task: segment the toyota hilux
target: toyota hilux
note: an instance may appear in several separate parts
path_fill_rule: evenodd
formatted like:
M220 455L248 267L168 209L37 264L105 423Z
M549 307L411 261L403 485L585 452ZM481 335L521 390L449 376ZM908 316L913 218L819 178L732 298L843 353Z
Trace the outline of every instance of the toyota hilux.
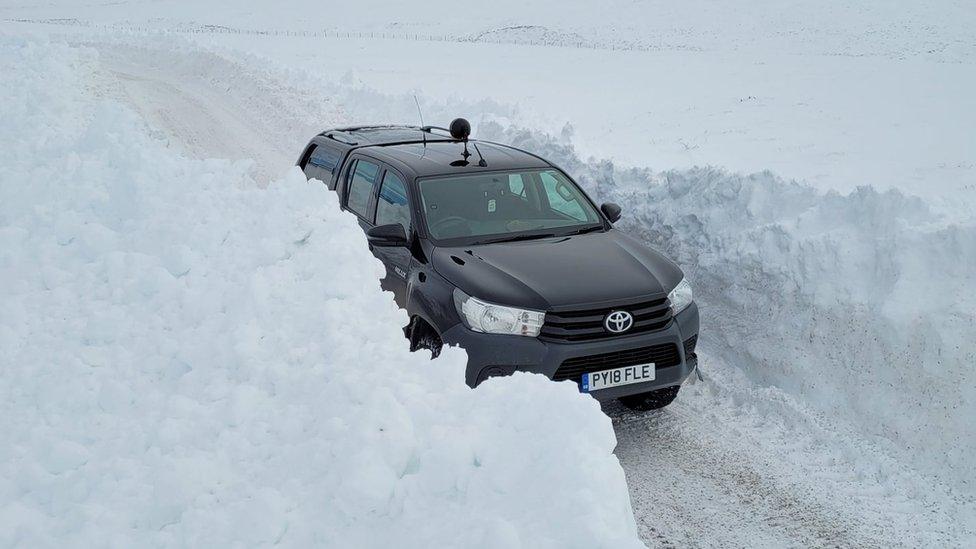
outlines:
M700 317L690 284L674 262L613 225L621 218L621 207L609 202L598 207L567 173L540 156L506 145L470 139L470 124L458 118L447 128L403 126L366 126L329 129L311 139L297 162L310 180L319 180L338 193L341 207L358 217L372 252L386 265L387 273L381 284L408 313L411 322L404 329L412 350L430 349L435 358L442 345L458 345L467 351L466 382L473 387L491 377L522 371L538 373L557 381L569 381L601 401L617 399L630 408L646 411L671 404L683 382L697 369L696 347Z

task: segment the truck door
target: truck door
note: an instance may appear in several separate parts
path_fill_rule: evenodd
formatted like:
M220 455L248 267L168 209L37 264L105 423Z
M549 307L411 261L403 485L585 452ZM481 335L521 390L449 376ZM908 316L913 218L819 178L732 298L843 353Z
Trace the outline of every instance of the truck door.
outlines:
M410 235L410 213L404 180L397 173L371 158L356 156L350 160L340 192L344 208L356 214L364 231L378 225L397 223L403 226L406 234ZM386 269L386 275L381 281L381 286L384 290L392 292L398 305L405 308L406 300L406 283L411 257L408 247L371 247L371 251L383 262Z
M409 240L411 233L409 199L403 178L391 169L386 169L383 174L381 183L376 199L375 226L390 224L400 224ZM406 307L406 289L411 256L408 246L399 247L373 247L373 253L385 264L387 271L386 276L381 283L383 289L394 293L395 300L400 307Z

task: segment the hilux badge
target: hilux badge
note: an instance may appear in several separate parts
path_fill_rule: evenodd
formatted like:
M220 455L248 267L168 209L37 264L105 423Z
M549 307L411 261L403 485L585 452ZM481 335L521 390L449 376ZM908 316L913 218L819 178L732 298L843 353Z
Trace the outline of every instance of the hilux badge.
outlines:
M609 332L616 333L621 333L630 329L633 324L633 317L629 312L623 311L613 311L608 314L604 321L604 326Z

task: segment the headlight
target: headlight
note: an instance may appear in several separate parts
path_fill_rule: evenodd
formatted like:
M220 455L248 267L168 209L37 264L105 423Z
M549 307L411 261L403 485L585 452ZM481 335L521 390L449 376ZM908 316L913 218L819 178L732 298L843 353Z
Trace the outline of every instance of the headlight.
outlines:
M672 291L668 294L668 298L671 304L673 314L677 314L689 306L693 300L693 292L691 287L685 278L683 278Z
M454 294L454 301L459 314L469 328L478 332L497 334L522 335L533 337L537 337L544 322L545 312L520 309L488 303L470 296L459 290L455 289Z

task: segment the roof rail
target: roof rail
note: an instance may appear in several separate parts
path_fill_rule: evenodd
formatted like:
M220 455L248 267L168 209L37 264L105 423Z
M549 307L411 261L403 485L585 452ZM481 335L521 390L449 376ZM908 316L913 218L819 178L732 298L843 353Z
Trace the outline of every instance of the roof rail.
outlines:
M340 142L353 146L358 145L358 142L354 140L352 136L350 136L344 129L342 130L330 131L325 133L325 136Z
M449 129L437 126L424 126L418 129L422 131L428 133L432 133L432 130L437 130L445 132L451 137L453 138L453 134L452 136Z
M338 128L334 131L351 132L366 130L393 129L406 129L421 130L422 128L410 125L394 124L382 124L378 125L371 125L353 126Z
M322 131L319 135L352 147L378 146L378 147L419 143L426 143L432 140L439 141L460 141L451 134L449 129L436 126L418 126L410 125L391 124L387 125L368 125L333 128ZM399 140L389 135L383 135L382 130L417 132L416 137L408 135L399 135ZM377 131L379 135L371 135L369 131Z

